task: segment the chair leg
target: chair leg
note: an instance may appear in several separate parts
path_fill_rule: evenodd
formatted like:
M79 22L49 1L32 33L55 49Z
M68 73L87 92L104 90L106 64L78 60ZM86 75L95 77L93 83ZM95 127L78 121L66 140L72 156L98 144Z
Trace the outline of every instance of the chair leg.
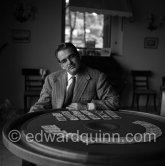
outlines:
M146 106L146 112L148 109L149 97L151 96L147 95Z
M140 100L139 102L140 96L138 95L136 95L136 100L138 112L140 110L139 108L139 104Z
M24 96L24 113L27 113L28 107L27 109L28 103L28 97L26 96Z
M155 111L157 111L156 102L156 94L154 94L154 107Z
M133 94L132 104L132 108L134 108L135 96L135 94Z
M24 98L24 109L28 108L27 107L27 101L25 100L27 100L25 95Z

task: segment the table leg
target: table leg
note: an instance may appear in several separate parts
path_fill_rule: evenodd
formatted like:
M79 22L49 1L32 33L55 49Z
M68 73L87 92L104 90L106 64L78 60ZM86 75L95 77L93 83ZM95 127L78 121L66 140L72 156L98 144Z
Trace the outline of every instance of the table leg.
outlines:
M165 91L162 91L162 96L161 109L160 114L161 116L165 116Z
M34 164L25 160L22 160L22 166L36 166L36 164Z

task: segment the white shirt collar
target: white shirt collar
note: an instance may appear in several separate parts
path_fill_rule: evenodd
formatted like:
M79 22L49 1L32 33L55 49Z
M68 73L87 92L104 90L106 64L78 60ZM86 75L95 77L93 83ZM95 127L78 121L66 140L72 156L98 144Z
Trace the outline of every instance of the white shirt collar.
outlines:
M71 75L71 74L67 72L67 78L68 82L73 75ZM76 78L76 75L75 76Z

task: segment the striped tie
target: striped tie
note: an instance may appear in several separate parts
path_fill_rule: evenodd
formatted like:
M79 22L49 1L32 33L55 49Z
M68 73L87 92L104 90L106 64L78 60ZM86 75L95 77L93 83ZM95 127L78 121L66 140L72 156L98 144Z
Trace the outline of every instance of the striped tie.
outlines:
M71 79L71 83L67 90L66 89L66 94L64 104L64 106L69 106L67 105L71 104L73 96L74 89L76 78L77 77L73 76L69 79Z

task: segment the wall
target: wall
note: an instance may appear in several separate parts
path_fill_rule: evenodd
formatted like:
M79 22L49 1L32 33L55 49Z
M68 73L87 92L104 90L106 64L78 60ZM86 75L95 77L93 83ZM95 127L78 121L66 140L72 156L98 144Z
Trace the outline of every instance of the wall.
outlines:
M23 77L21 74L21 68L26 67L43 67L47 68L51 71L55 71L59 69L59 67L54 56L55 46L61 42L61 11L62 13L61 4L61 0L28 0L37 7L37 11L35 19L20 24L13 16L13 3L16 1L6 0L0 6L0 20L1 24L0 39L0 48L6 41L8 44L0 53L0 103L4 101L7 97L11 101L14 106L21 108L23 107L23 98L24 82ZM161 82L161 78L165 73L164 60L165 62L165 49L164 45L165 41L165 25L159 29L151 32L146 28L148 23L147 18L151 12L159 16L165 16L165 7L163 4L163 0L151 0L139 1L133 0L134 18L134 22L125 19L123 41L123 55L114 57L129 71L132 69L148 69L153 71L154 75L151 81L153 87L159 95L159 90ZM12 29L29 29L31 32L31 42L26 44L13 42L11 33ZM144 37L159 37L159 44L158 49L144 49ZM128 83L121 101L123 105L130 105L131 101L131 94L130 77L128 77Z
M157 91L158 98L157 99L157 104L160 104L160 91L161 79L164 74L165 76L165 64L164 66L165 58L165 24L165 20L164 22L164 26L161 27L154 31L150 31L147 29L148 23L148 15L151 13L155 14L156 18L157 18L156 23L157 24L159 23L160 19L159 17L164 16L165 18L165 7L163 4L163 0L151 0L139 1L133 0L134 17L134 21L130 22L129 20L125 20L124 28L123 49L123 55L118 57L117 58L120 63L129 71L133 69L143 70L152 70L153 72L153 76L151 80L151 87ZM146 37L158 37L159 39L158 48L156 49L148 49L144 48L144 38ZM126 92L123 98L123 102L123 103L127 105L131 103L131 99L132 95L127 92L131 92L131 87L129 82L125 91ZM128 101L124 101L125 99Z
M37 11L34 21L33 19L26 22L21 23L16 20L13 15L13 9L16 1L9 0L4 2L0 5L1 9L1 21L2 25L0 33L0 48L5 42L9 42L8 43L7 47L2 50L0 54L0 103L4 101L7 97L15 107L23 107L23 103L24 79L21 73L21 68L26 67L35 67L33 68L41 67L49 69L51 71L55 71L59 69L59 67L54 56L55 46L61 42L61 0L46 0L48 1L43 0L27 1L32 4L36 7ZM17 43L12 41L12 29L27 29L31 31L31 43Z

